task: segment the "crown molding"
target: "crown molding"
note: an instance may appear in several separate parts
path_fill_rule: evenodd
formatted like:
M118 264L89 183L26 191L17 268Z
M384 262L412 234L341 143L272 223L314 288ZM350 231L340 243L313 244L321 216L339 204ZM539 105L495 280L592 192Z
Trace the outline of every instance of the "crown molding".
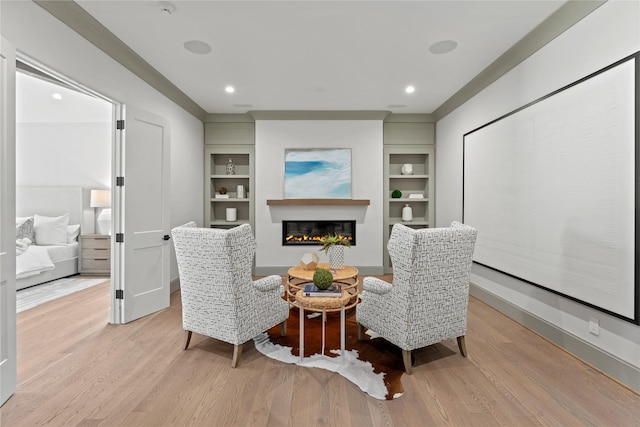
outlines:
M198 119L204 121L207 112L203 109L176 86L160 73L128 46L119 39L103 25L73 1L56 1L32 0L37 4L112 58L164 95Z
M338 110L334 111L322 110L255 110L246 113L255 120L384 120L390 113L389 111L363 110Z
M435 121L440 120L472 98L537 51L608 1L606 0L570 0L562 6L523 38L487 67L435 110L433 114Z

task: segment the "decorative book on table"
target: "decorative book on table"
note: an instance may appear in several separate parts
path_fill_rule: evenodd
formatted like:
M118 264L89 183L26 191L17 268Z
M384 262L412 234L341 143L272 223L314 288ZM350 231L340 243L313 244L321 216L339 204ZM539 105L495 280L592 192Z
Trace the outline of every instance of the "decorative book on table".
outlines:
M328 289L323 290L318 288L312 284L306 284L304 290L304 296L313 297L313 296L324 297L341 297L342 293L341 285L333 283Z

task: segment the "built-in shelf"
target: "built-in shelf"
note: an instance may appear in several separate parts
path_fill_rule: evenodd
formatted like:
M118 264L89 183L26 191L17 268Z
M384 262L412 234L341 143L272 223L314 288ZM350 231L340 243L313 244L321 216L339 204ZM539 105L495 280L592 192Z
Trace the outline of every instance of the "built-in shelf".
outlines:
M434 147L429 144L389 144L385 142L384 151L384 184L383 191L384 199L383 222L383 258L385 275L393 272L391 261L387 250L387 246L394 224L403 224L411 228L417 229L431 227L434 222L434 205L430 199L434 193L434 181L432 177L434 170ZM410 206L412 213L412 221L402 221L402 212L405 205ZM410 164L414 173L410 175L403 175L402 170L405 164ZM401 197L397 198L392 197L395 189L401 193ZM411 198L410 195L422 195L422 198Z
M366 206L371 204L369 199L292 199L267 199L267 205L274 206L329 206L333 205L338 206Z

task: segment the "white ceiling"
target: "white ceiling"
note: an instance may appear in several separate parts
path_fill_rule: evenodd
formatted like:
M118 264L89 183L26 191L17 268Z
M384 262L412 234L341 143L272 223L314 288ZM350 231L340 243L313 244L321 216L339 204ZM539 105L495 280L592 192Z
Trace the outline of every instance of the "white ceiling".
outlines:
M80 92L75 90L29 74L20 72L16 76L16 123L109 123L112 119L112 104L103 100ZM54 94L60 95L54 99Z
M243 113L249 110L385 110L397 113L431 113L479 73L562 5L566 1L481 1L194 1L172 0L175 11L171 14L161 12L158 1L117 1L77 0L77 3L209 113ZM459 46L449 54L432 54L429 50L430 45L445 40L455 40ZM204 41L212 47L212 52L203 55L191 53L184 48L184 43L192 40ZM415 93L407 94L403 91L408 84L416 87ZM225 92L226 85L233 85L236 90L232 95Z

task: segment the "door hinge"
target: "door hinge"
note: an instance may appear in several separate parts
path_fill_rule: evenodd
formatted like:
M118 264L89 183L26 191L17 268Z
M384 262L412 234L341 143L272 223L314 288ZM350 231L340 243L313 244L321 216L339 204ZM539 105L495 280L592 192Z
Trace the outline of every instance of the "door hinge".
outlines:
M119 130L124 130L125 128L125 120L117 120L116 123L116 129Z
M120 177L116 177L116 186L124 186L124 177L122 176L118 176Z
M124 299L124 294L123 290L117 290L116 289L115 294L116 299Z
M116 233L116 243L123 243L124 241L124 234L122 233Z

